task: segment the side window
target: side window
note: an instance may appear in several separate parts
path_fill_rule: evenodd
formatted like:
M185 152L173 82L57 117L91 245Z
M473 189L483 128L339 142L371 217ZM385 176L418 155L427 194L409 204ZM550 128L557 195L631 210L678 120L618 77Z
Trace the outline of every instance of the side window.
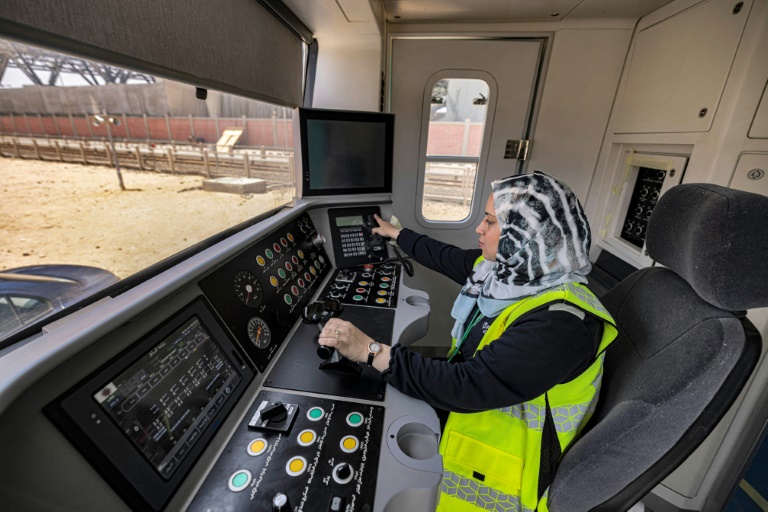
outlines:
M486 81L479 79L457 78L442 78L434 83L431 94L425 166L423 177L422 216L429 221L462 221L468 217L472 209L472 199L475 190L488 109L490 90Z
M52 310L52 306L49 302L42 299L38 299L29 297L10 297L10 300L14 307L22 324L25 324L30 322L36 318Z

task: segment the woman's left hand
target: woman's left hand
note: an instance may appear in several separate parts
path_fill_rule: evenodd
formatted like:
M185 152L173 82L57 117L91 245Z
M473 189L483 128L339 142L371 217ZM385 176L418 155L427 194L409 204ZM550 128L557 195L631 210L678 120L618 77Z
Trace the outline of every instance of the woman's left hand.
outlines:
M336 348L342 355L355 362L367 362L368 354L368 345L374 340L366 335L351 323L337 318L329 319L320 333L318 341L320 345Z

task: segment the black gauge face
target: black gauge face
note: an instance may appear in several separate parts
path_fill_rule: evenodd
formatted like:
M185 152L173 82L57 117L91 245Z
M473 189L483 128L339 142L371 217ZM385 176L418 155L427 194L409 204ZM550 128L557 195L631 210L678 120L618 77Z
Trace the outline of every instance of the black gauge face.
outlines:
M254 308L259 306L262 302L263 296L261 285L255 276L249 272L244 270L237 273L234 280L235 291L238 297L246 306Z
M267 348L271 342L271 332L266 322L262 319L258 317L255 317L249 320L247 329L248 335L252 343L257 347L261 349Z

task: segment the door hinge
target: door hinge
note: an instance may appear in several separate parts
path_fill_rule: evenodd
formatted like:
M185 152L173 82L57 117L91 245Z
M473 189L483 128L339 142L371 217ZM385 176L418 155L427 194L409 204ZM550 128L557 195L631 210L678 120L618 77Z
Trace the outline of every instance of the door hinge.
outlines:
M527 157L530 145L530 140L522 139L515 140L510 138L506 143L504 158L507 159L517 159L523 161L527 160Z

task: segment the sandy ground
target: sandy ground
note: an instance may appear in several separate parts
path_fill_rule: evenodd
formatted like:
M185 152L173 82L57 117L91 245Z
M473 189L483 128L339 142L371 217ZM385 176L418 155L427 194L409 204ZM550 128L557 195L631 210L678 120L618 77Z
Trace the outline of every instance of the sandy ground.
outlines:
M120 190L114 169L107 167L0 158L0 231L2 238L0 249L0 269L30 265L63 263L89 265L105 268L124 278L197 242L290 200L291 193L287 190L258 195L243 195L202 191L202 178L193 176L178 176L129 170L122 172L127 191Z
M121 171L127 191L120 191L115 170L108 167L4 158L0 158L0 269L32 265L61 263L87 265L108 269L119 277L124 278L225 229L289 201L293 192L286 189L259 195L243 195L203 191L201 177L128 170ZM426 206L432 219L461 219L467 209L454 204L429 201Z

